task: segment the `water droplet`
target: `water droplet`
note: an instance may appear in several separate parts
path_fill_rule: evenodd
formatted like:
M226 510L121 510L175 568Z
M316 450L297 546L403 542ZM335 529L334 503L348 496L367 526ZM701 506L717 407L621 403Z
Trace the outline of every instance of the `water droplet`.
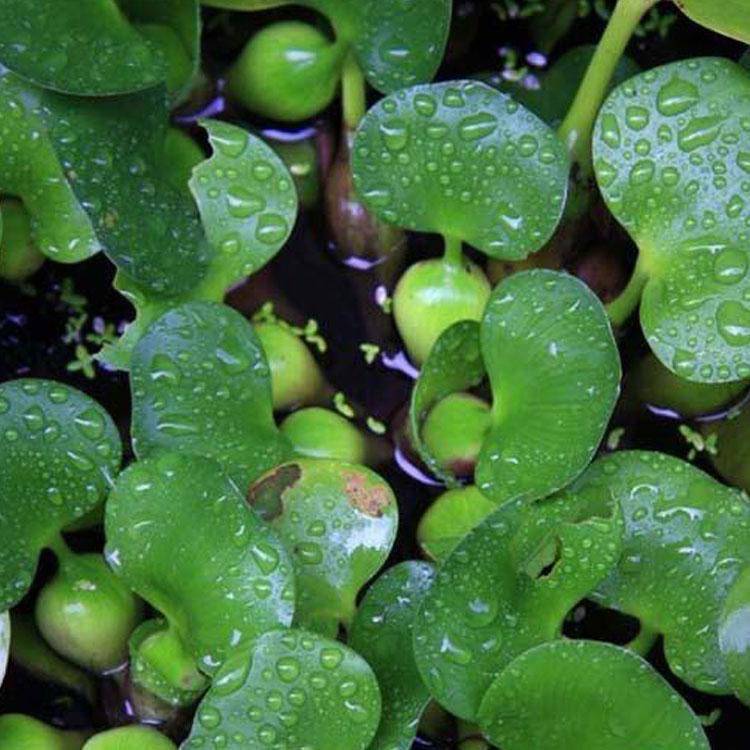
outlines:
M320 653L320 663L323 668L332 670L338 667L343 658L343 654L340 648L327 647L322 649Z
M750 311L737 301L725 301L719 305L716 316L719 333L726 342L733 346L745 346L750 343Z
M437 103L434 97L428 94L420 93L414 97L414 108L417 113L425 117L432 117L435 113L437 109Z
M612 113L607 113L602 116L601 123L601 137L603 142L611 148L619 148L621 143L621 135L618 120Z
M716 257L714 261L714 276L717 281L724 284L734 284L739 282L745 277L748 267L748 262L746 253L736 248L728 248L721 251Z
M407 145L409 137L407 126L403 120L397 119L390 119L380 124L380 133L386 148L392 151L400 151Z
M259 241L267 245L275 245L283 241L287 236L289 229L288 223L282 216L272 213L267 213L262 215L258 223L255 234Z
M212 706L204 706L199 710L198 720L202 727L208 730L212 730L218 727L222 721L222 716L219 710Z
M300 671L300 663L295 657L289 656L284 656L279 658L276 664L276 671L279 677L283 682L288 683L294 682L299 677Z
M697 87L690 82L675 76L659 90L657 97L657 108L662 115L669 117L676 116L685 112L696 104L699 99L699 92Z
M235 185L228 188L226 198L229 213L236 218L245 219L265 209L266 203L262 197L240 185Z
M494 132L498 126L498 121L496 117L490 113L486 112L481 112L462 118L459 124L458 129L460 137L466 141L472 142L486 137Z
M718 136L723 122L723 118L718 116L708 116L693 119L682 129L678 132L678 144L681 149L688 153L697 149L711 144Z
M637 131L643 130L649 124L650 118L650 112L644 107L636 105L630 105L626 110L625 121L630 128Z

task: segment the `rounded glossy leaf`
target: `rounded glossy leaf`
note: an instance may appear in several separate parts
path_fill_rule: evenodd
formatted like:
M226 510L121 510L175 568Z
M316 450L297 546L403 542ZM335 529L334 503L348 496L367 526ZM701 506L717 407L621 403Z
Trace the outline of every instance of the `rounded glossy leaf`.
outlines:
M135 30L114 0L1 0L0 5L0 62L14 72L43 87L73 94L98 96L129 92L154 86L165 78L164 60L157 49Z
M334 24L341 8L346 7L352 22L357 22L354 37L354 48L360 65L369 83L380 92L390 93L409 86L429 81L433 78L441 62L448 37L452 7L450 0L420 0L404 3L399 0L374 0L346 5L337 0L309 0L314 7L330 7Z
M99 404L77 390L53 381L22 379L0 384L0 554L0 610L8 609L23 597L31 583L40 551L55 540L60 531L101 503L120 464L122 448L118 432L109 416Z
M159 449L193 452L216 459L243 492L258 475L291 456L290 444L275 426L272 410L270 372L261 346L248 321L232 309L215 303L191 302L171 310L152 324L133 352L131 378L133 401L133 443L136 454L141 457Z
M218 746L217 737L233 738L230 744L249 750L265 750L269 747L307 748L311 750L365 750L375 733L380 716L380 697L376 678L365 661L346 646L318 635L298 630L271 630L257 639L252 659L236 659L217 675L212 687L199 706L190 736L182 747L187 750Z
M665 655L672 671L685 682L703 692L722 694L731 690L719 642L718 627L723 605L732 585L750 560L750 503L739 491L728 488L686 462L663 454L639 451L617 452L597 460L568 491L576 496L585 496L593 502L607 496L620 504L625 522L623 554L618 567L597 589L596 598L603 603L638 618L650 629L663 634Z
M359 607L349 634L349 645L363 657L373 669L378 679L383 702L380 726L368 750L411 750L420 717L430 700L430 695L422 680L413 658L412 637L414 622L419 605L434 579L434 566L424 562L408 561L391 568L371 586Z
M594 747L598 750L678 750L709 750L709 744L699 720L684 700L640 657L625 649L608 644L590 641L560 641L537 646L515 659L493 684L483 701L480 713L480 726L492 743L506 750L576 750Z
M234 125L206 119L202 124L207 131L214 156L195 167L189 184L198 206L207 236L216 251L202 286L215 289L219 300L232 284L257 271L276 254L288 238L296 218L297 198L292 178L283 162L265 142Z
M641 325L653 351L666 366L681 377L700 382L717 382L747 378L750 374L750 286L748 238L750 196L744 188L750 179L750 76L736 64L720 58L704 58L669 64L638 76L618 87L602 107L596 125L593 148L596 177L608 206L640 247L637 272L646 278L640 309Z
M11 632L10 623L10 618L8 612L0 613L0 686L4 679L9 656Z
M251 639L270 628L291 623L294 605L294 590L291 563L277 535L246 506L242 494L214 460L186 452L165 453L136 462L120 475L108 500L106 518L107 560L135 592L164 614L192 651L203 671L213 674L231 653L246 653Z
M113 728L95 735L85 743L82 750L176 750L176 745L169 739L154 728L138 725L131 725Z
M494 679L511 660L534 645L560 637L563 621L570 609L593 589L619 561L622 522L617 508L609 516L591 514L599 509L573 497L529 506L522 501L507 504L493 513L463 539L438 569L433 585L425 596L413 631L416 662L431 695L453 715L475 721L481 700Z
M750 16L746 2L742 0L673 0L689 18L705 27L727 36L750 43Z
M458 486L455 477L446 470L425 444L422 433L423 425L433 408L448 395L474 387L485 379L485 366L481 356L479 337L479 324L473 321L461 321L446 329L433 346L412 392L409 412L411 437L422 459L434 474L451 486Z
M746 567L738 577L729 592L723 606L719 627L719 640L721 651L725 659L731 687L737 696L746 704L750 705L750 567Z
M354 615L356 596L360 589L383 565L395 540L398 524L398 508L392 490L382 478L366 467L327 459L301 459L276 468L253 484L248 493L247 502L276 530L292 556L296 576L297 604L295 623L335 637L340 622L349 625Z
M19 78L0 69L0 119L3 123L3 147L0 151L0 193L20 197L31 218L34 242L44 254L57 261L67 263L78 262L98 252L100 246L89 218L77 198L66 178L50 137L42 134L44 127L42 118L25 104L27 86Z
M594 293L576 278L553 271L537 270L511 275L493 291L480 327L481 350L493 393L492 425L484 441L475 473L476 486L490 499L501 502L520 497L531 499L542 497L567 484L584 469L593 457L604 434L618 396L621 371L618 352L605 311Z
M355 185L367 208L388 223L420 232L435 232L465 241L493 257L520 260L541 247L552 234L561 217L567 193L569 162L563 146L549 126L501 92L477 81L458 81L410 88L383 99L367 112L356 134L352 163Z

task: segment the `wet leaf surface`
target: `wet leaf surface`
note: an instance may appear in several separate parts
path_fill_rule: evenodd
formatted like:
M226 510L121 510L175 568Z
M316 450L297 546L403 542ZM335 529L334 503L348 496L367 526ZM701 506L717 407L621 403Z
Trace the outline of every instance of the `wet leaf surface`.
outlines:
M307 748L311 750L365 750L375 733L380 715L380 698L376 677L363 659L344 645L315 634L293 629L268 631L257 639L251 660L235 659L218 674L210 690L199 706L190 736L183 746L187 750L225 745L260 750L273 746Z
M291 623L294 607L294 583L291 562L277 534L246 506L243 495L214 460L183 450L180 454L164 452L132 464L119 477L106 505L106 560L134 591L161 612L189 647L203 672L214 674L230 655L247 654L252 639L269 629Z
M430 563L416 561L407 561L392 567L371 586L359 607L349 635L349 645L363 657L373 669L378 679L383 701L381 720L376 735L368 750L409 750L415 737L418 723L430 699L430 694L423 682L413 658L412 639L415 618L422 599L434 580L435 570Z
M140 458L160 449L194 452L217 459L243 492L256 477L292 455L291 446L275 425L272 409L270 373L262 348L249 322L233 309L215 303L191 302L171 310L152 324L133 352L131 376L133 415L132 432L135 452Z
M421 674L433 697L453 715L475 721L481 701L492 682L515 656L540 643L560 637L563 620L570 609L606 576L618 561L621 548L622 523L618 509L610 510L611 516L593 515L598 509L573 496L564 499L529 506L521 501L505 504L465 536L439 568L434 583L425 596L414 629L415 658Z
M731 692L725 664L720 649L718 630L722 607L733 584L750 559L750 503L739 491L726 487L690 464L664 454L642 451L625 451L598 459L569 490L572 495L592 499L609 497L620 504L625 522L623 554L616 571L598 587L595 597L601 603L639 618L649 628L663 634L665 655L672 671L689 685L707 693L721 694Z
M639 245L639 270L647 279L640 306L641 325L653 351L666 366L681 377L699 382L719 382L747 378L750 374L750 289L748 235L750 215L750 76L736 64L719 58L703 58L670 64L642 74L619 86L606 102L599 115L594 136L594 164L599 185L611 211Z
M61 530L103 502L112 478L119 468L122 454L120 437L110 417L100 405L79 391L57 382L45 380L21 379L0 384L0 571L0 611L7 609L19 601L31 584L40 551L54 541Z
M492 743L509 750L577 750L582 747L600 750L631 750L638 747L659 750L709 750L709 745L699 720L684 700L640 657L620 647L594 641L561 641L537 646L515 659L493 684L483 702L480 712L480 724Z
M736 696L746 704L750 705L750 567L746 567L736 579L725 600L719 624L719 644L726 663L730 684Z
M201 123L208 133L214 156L195 167L189 184L198 206L206 233L216 252L201 286L203 295L208 289L214 291L217 301L221 300L227 288L263 267L280 249L291 233L297 213L297 198L292 179L286 167L270 146L240 127L218 121L206 120Z
M477 81L457 81L414 87L389 96L370 109L358 129L353 151L352 167L356 189L369 210L388 223L414 231L435 232L467 242L493 258L521 259L541 247L553 232L561 217L567 194L569 163L562 144L547 125L503 93Z
M395 497L389 485L374 472L363 466L326 459L302 459L277 467L253 484L248 493L248 504L276 530L292 557L296 577L297 603L295 623L334 638L340 623L349 626L354 615L356 597L360 589L383 566L395 540L398 524L398 510Z

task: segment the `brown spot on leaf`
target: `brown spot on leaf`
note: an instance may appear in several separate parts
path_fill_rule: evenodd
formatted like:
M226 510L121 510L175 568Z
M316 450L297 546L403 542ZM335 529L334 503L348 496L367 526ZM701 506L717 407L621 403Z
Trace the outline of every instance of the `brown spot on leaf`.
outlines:
M252 506L264 520L269 521L281 515L283 511L283 498L284 492L292 487L301 477L302 471L299 465L295 463L291 463L280 466L262 477L249 488L246 498L247 503Z
M364 475L352 472L345 472L343 476L345 483L345 490L350 504L362 512L373 517L381 517L390 500L390 494L384 486L376 484L368 487Z

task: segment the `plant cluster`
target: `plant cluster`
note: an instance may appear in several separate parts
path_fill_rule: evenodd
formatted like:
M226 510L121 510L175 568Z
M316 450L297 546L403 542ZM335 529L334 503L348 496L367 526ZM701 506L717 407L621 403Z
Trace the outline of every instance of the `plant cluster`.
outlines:
M298 122L320 114L341 93L341 134L322 192L331 234L340 248L363 264L392 263L414 235L439 235L444 251L400 272L388 306L416 376L403 429L416 457L442 491L421 518L415 537L424 559L406 559L394 552L405 502L378 471L391 454L382 422L368 418L369 434L348 419L356 410L329 382L310 349L329 348L315 321L291 326L265 304L252 321L224 302L227 291L267 265L290 239L299 208L318 200L310 152L277 148L252 131L222 119L200 119L204 147L169 117L201 87L201 9L197 0L0 0L0 277L15 284L29 278L45 260L75 264L103 252L116 268L115 287L135 308L135 319L119 337L102 323L97 361L127 373L132 413L127 438L98 401L65 383L25 376L0 384L0 680L10 661L90 698L96 676L113 674L128 690L141 722L95 730L53 727L21 713L0 715L0 747L108 750L243 748L286 750L409 750L419 730L456 720L463 749L708 750L703 721L674 685L750 704L750 483L747 455L750 409L679 429L695 456L704 454L730 486L681 458L605 439L615 408L627 408L631 395L690 419L733 403L750 379L750 66L721 57L695 57L643 71L623 53L644 19L664 30L680 12L714 32L750 44L750 11L742 0L677 0L658 16L655 0L618 0L598 46L570 49L528 89L494 71L433 83L446 50L452 10L450 0L203 0L238 17L268 12L227 73L225 93L236 105L275 121ZM636 253L628 282L605 297L583 270L570 275L568 253L592 218L623 230ZM582 599L638 621L640 630L626 643L567 637L563 628ZM579 2L497 3L500 14L573 23ZM636 311L650 352L630 369L624 396L618 335ZM670 684L646 658L661 638ZM78 341L88 313L79 299L69 341ZM380 358L379 342L358 345L370 366ZM93 375L93 360L85 346L76 368ZM185 733L163 721L176 714L190 717ZM381 96L367 109L367 85Z

